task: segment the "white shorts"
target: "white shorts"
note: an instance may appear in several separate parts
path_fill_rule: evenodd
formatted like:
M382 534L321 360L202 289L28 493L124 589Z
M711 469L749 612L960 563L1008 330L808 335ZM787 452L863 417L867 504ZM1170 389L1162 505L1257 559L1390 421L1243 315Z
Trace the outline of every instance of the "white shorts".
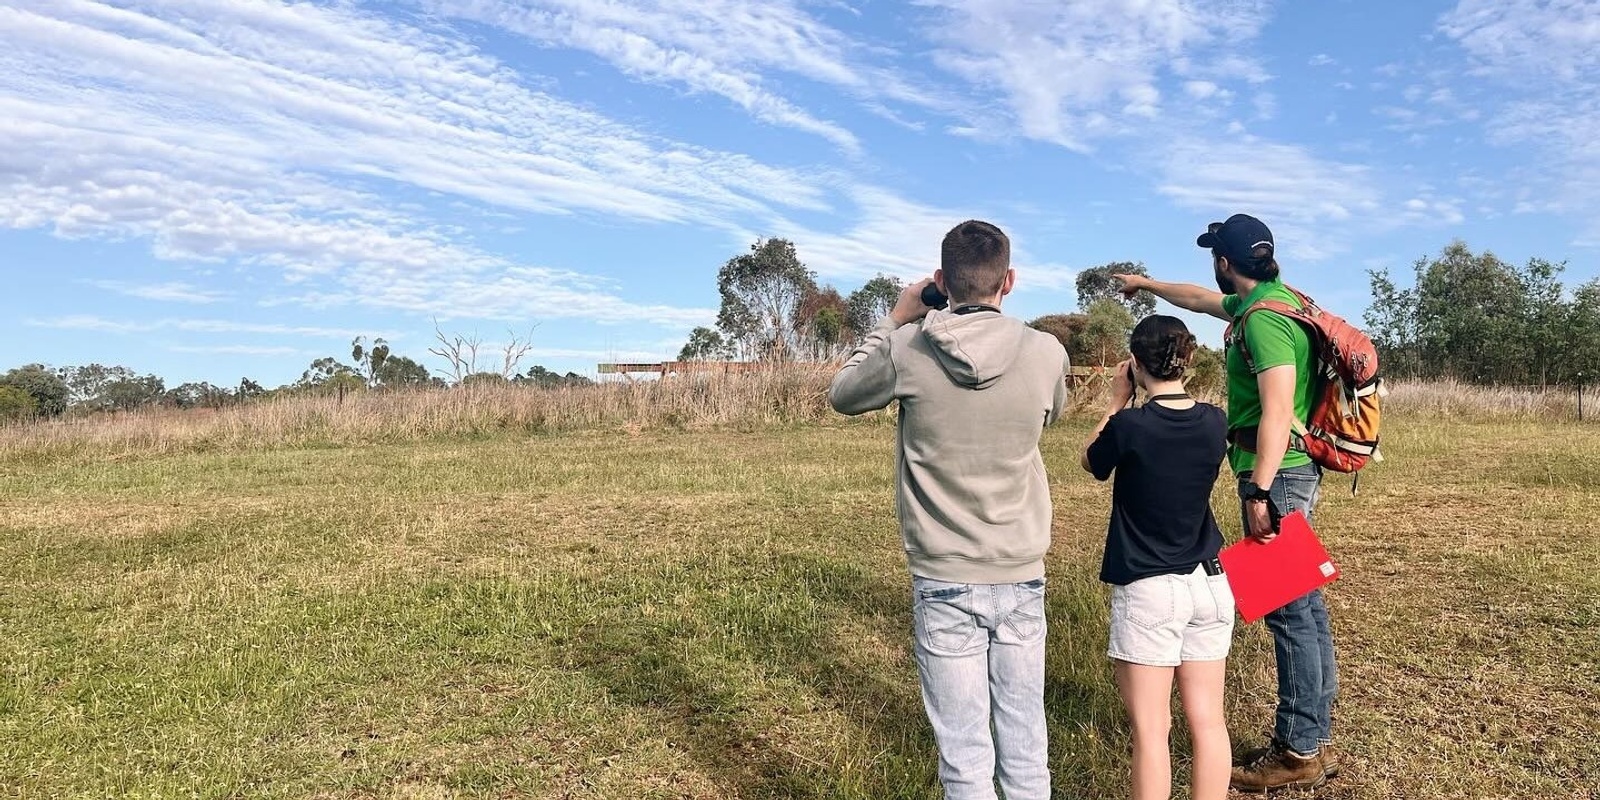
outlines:
M1175 667L1183 662L1224 660L1230 652L1235 612L1234 598L1225 575L1210 576L1199 566L1190 574L1155 576L1112 588L1109 658L1141 665Z

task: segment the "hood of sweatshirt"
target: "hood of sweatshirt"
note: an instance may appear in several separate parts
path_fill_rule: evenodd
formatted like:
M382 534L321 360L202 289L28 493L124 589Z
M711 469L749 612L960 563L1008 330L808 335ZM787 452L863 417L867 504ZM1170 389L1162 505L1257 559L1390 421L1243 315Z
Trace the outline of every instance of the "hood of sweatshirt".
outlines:
M957 383L975 389L983 389L993 384L1015 362L1028 329L1019 320L989 311L958 315L945 310L936 310L928 313L922 321L921 334L928 341L945 372Z

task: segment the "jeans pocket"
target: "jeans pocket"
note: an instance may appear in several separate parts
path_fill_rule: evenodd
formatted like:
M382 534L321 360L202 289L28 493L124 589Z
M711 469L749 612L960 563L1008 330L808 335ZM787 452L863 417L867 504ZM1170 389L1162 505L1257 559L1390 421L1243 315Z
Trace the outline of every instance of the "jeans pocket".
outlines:
M1321 478L1317 473L1295 470L1280 473L1274 483L1273 490L1273 499L1285 515L1301 510L1310 519L1320 492Z
M1037 580L1015 585L1016 605L1006 619L1003 626L1015 634L1017 643L1033 643L1046 634L1044 580Z
M971 595L970 586L942 586L938 588L923 589L918 592L915 615L916 637L923 647L934 653L950 655L959 654L971 646L980 630L975 617L966 607Z
M1155 629L1171 623L1176 615L1176 599L1172 585L1167 576L1158 576L1139 580L1125 586L1118 587L1113 593L1113 606L1120 604L1122 615L1134 624L1147 629Z
M1218 575L1216 576L1207 576L1206 580L1215 604L1218 622L1231 622L1236 614L1236 602L1226 575Z

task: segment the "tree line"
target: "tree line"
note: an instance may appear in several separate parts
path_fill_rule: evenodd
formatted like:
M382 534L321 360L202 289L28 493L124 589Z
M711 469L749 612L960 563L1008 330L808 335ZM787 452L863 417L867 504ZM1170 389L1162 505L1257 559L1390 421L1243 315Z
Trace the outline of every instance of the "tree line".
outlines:
M1593 382L1600 374L1600 277L1568 289L1559 279L1567 264L1533 258L1519 268L1487 252L1475 253L1458 240L1434 256L1417 259L1411 287L1398 287L1386 268L1367 272L1373 301L1363 313L1366 331L1375 340L1385 376L1403 379L1452 379L1478 384L1553 385ZM792 241L765 238L724 265L716 278L721 302L715 326L696 328L679 354L679 360L830 360L849 352L894 305L903 285L895 278L879 274L847 296L832 286L819 285L815 274L800 261ZM1135 323L1156 311L1151 297L1122 298L1112 276L1119 273L1148 274L1142 263L1114 262L1081 271L1076 279L1077 309L1035 318L1027 324L1058 337L1077 366L1108 366L1127 358L1126 341ZM1202 345L1191 368L1191 384L1220 389L1224 371L1221 351Z
M1366 330L1375 342L1384 374L1395 378L1449 379L1482 384L1551 386L1592 382L1600 373L1600 278L1591 279L1569 290L1559 278L1567 265L1534 257L1518 268L1487 251L1475 253L1458 239L1435 256L1420 258L1413 264L1413 285L1400 289L1386 269L1368 271L1373 302L1364 315Z
M409 357L393 353L384 338L355 337L348 360L327 356L313 360L298 380L269 390L250 378L242 378L236 386L220 386L205 382L188 382L169 389L160 375L142 374L124 366L95 364L54 368L37 362L14 368L0 376L0 422L137 410L150 407L189 408L214 408L267 398L304 395L325 396L364 392L500 384L553 388L589 385L591 379L571 372L561 374L536 365L521 372L520 361L529 349L528 340L513 335L510 342L485 355L498 363L480 366L481 339L437 332L441 345L429 350L449 363L442 377Z
M1568 289L1559 279L1567 264L1532 258L1520 268L1456 240L1435 256L1417 259L1411 287L1399 288L1387 269L1368 270L1372 300L1362 318L1378 349L1384 374L1390 378L1447 379L1486 384L1555 385L1591 382L1600 374L1600 277ZM512 334L508 342L488 349L480 338L446 334L435 325L437 344L428 351L449 365L436 371L392 350L383 338L355 337L348 360L329 356L313 360L297 381L270 390L245 377L234 387L194 381L168 389L160 376L99 364L54 368L41 364L26 364L0 375L0 421L131 410L147 407L212 408L267 397L507 383L545 388L587 385L591 380L575 373L560 374L540 366L519 369L532 337ZM724 264L716 276L720 305L714 327L696 327L678 355L679 360L820 361L843 357L893 306L904 285L892 276L878 274L847 295L822 283L800 260L792 241L764 238ZM1105 366L1127 358L1127 337L1138 321L1156 310L1151 297L1122 298L1112 274L1148 274L1141 263L1115 262L1081 271L1076 279L1077 309L1038 317L1027 324L1059 338L1076 366ZM1221 352L1202 345L1191 371L1191 384L1220 390L1223 372Z

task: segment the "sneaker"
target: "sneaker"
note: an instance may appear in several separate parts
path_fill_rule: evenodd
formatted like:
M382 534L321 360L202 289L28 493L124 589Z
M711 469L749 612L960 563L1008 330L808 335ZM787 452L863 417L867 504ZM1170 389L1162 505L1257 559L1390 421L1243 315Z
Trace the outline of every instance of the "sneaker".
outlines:
M1319 757L1322 763L1325 777L1331 779L1339 777L1342 755L1331 743L1322 743L1319 749Z
M1275 745L1249 763L1233 769L1230 784L1236 791L1262 793L1279 789L1310 789L1319 787L1328 779L1320 755L1300 756L1280 745Z

